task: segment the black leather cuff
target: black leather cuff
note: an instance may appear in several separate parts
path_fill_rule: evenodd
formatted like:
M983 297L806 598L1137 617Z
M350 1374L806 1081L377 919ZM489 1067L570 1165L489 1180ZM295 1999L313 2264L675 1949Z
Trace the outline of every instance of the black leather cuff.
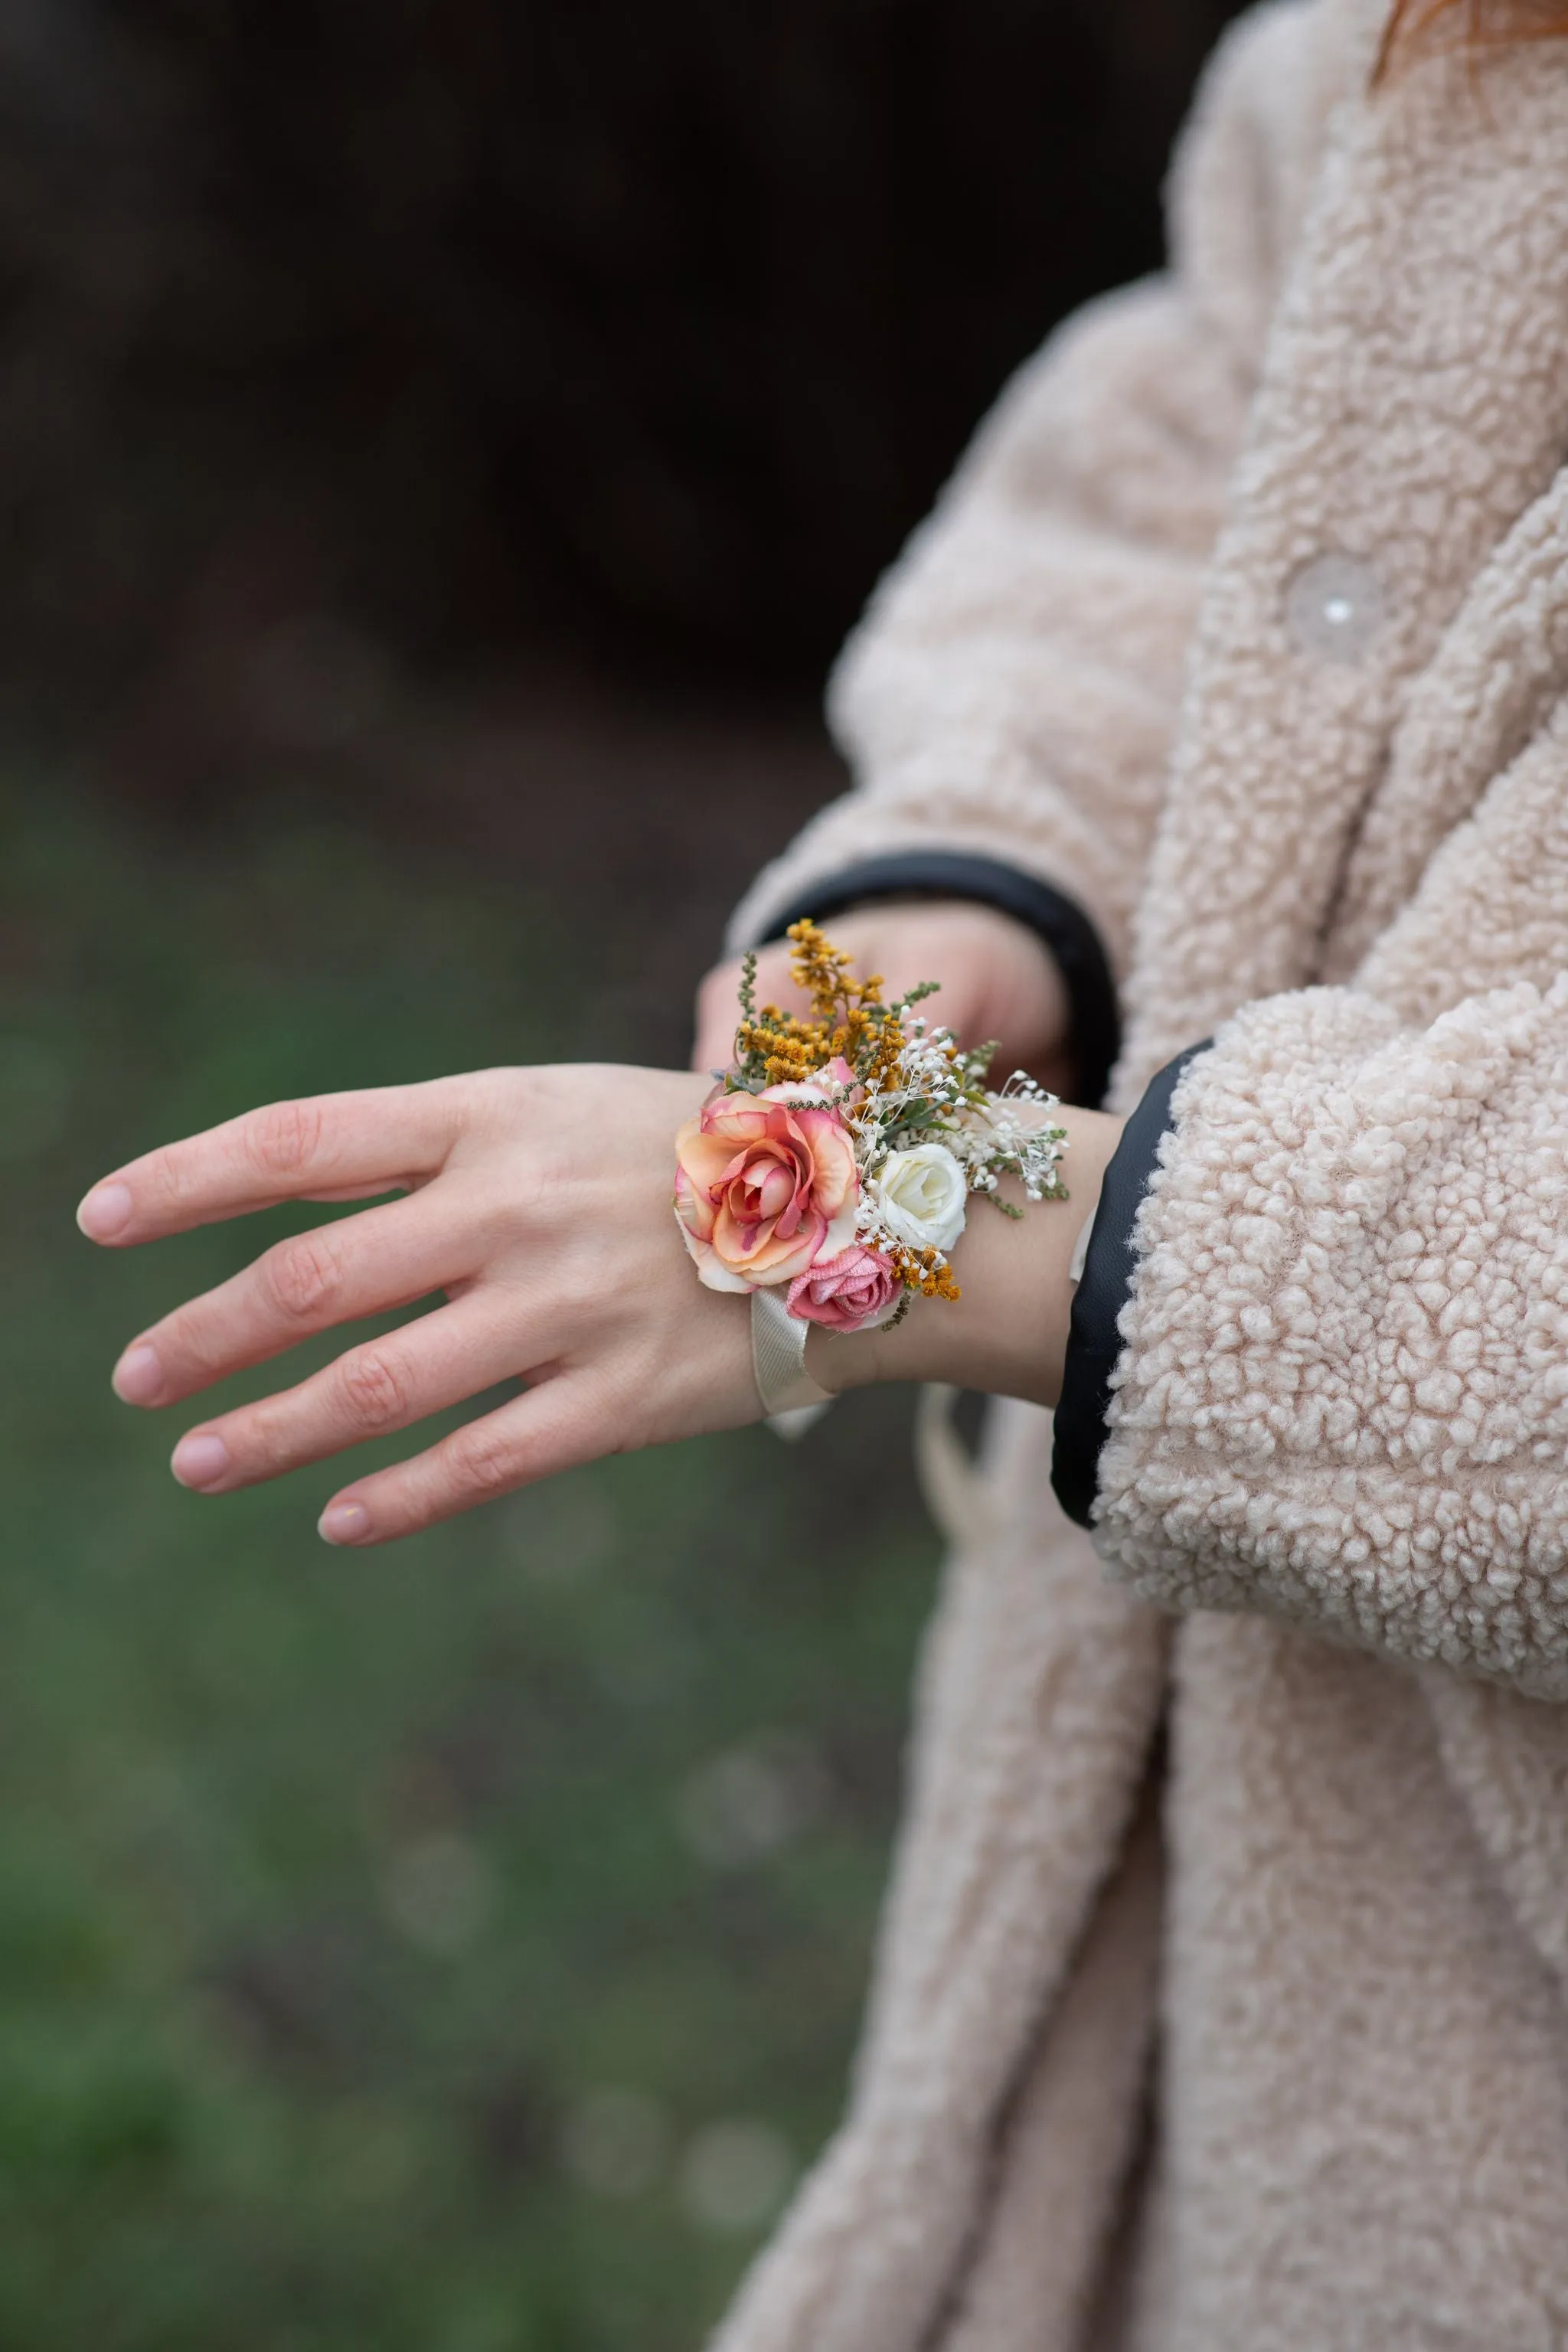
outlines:
M1061 971L1069 1003L1072 1050L1078 1071L1077 1100L1092 1108L1102 1101L1120 1047L1120 1022L1114 982L1102 941L1090 918L1071 898L1036 877L1002 861L956 852L915 850L867 859L813 885L799 902L776 915L757 943L778 939L802 916L824 922L850 907L878 898L910 896L967 899L994 906L1035 929L1050 950Z
M1100 1458L1107 1437L1111 1379L1121 1348L1118 1319L1131 1292L1136 1264L1133 1239L1135 1220L1158 1160L1160 1143L1172 1124L1171 1105L1175 1087L1190 1062L1213 1042L1208 1039L1187 1049L1156 1076L1127 1121L1105 1175L1072 1307L1060 1398L1055 1414L1052 1479L1057 1496L1068 1517L1088 1528L1098 1489Z

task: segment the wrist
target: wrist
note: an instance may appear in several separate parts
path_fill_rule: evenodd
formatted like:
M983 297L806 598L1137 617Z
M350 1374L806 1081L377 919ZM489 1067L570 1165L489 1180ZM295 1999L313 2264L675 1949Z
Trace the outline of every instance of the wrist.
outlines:
M978 1195L971 1199L965 1232L952 1259L961 1295L957 1301L917 1300L897 1328L842 1336L814 1328L806 1340L805 1370L821 1387L835 1392L883 1381L940 1382L1054 1406L1059 1395L1071 1313L1071 1260L1079 1236L1094 1213L1104 1173L1121 1133L1121 1121L1100 1113L1066 1106L1054 1115L1069 1137L1061 1165L1069 1198L1027 1204L1016 1185L1005 1185L1000 1195L1024 1210L1017 1221L1001 1214Z

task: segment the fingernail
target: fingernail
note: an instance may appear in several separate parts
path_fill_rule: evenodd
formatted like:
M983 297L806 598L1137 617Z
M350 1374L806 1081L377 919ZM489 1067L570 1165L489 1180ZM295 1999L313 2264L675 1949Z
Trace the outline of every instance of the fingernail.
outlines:
M153 1403L164 1385L163 1369L155 1350L148 1345L139 1344L128 1349L116 1366L111 1378L113 1391L121 1400L132 1404L144 1405Z
M229 1466L228 1451L222 1439L213 1433L199 1433L184 1437L174 1450L171 1463L172 1473L180 1483L189 1488L201 1489L210 1486L221 1477Z
M370 1528L369 1514L363 1505L353 1502L339 1502L329 1506L323 1512L318 1523L318 1532L327 1543L337 1546L353 1544L361 1541L368 1535Z
M131 1191L124 1183L112 1182L90 1191L79 1205L77 1213L79 1227L89 1238L107 1241L121 1231L130 1221L133 1210Z

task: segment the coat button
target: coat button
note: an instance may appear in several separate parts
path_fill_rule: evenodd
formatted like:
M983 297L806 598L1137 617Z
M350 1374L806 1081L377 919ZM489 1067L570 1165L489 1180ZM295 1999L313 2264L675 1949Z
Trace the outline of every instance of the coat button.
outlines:
M1289 636L1297 648L1330 660L1353 663L1361 658L1384 622L1387 604L1381 582L1367 563L1342 553L1327 553L1310 560L1291 577L1285 593L1285 614Z

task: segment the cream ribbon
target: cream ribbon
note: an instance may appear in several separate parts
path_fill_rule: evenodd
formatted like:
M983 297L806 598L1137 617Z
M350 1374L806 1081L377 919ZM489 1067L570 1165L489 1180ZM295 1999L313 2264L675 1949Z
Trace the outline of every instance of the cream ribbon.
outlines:
M792 1441L804 1436L835 1400L833 1393L821 1388L805 1370L805 1350L809 1324L791 1315L774 1288L756 1288L751 1294L751 1337L755 1384L770 1427L781 1437Z

